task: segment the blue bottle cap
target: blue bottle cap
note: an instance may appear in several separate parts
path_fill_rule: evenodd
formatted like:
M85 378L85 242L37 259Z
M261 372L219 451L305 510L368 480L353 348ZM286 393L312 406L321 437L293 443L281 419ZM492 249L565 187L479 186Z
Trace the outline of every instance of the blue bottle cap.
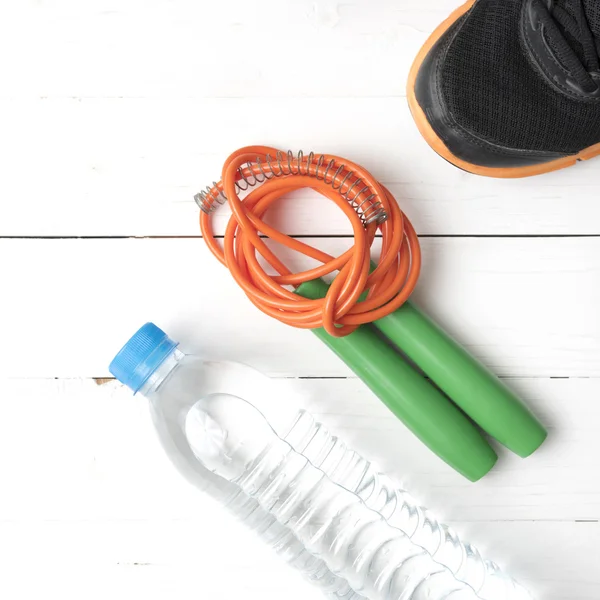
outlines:
M130 339L117 354L109 366L109 370L114 377L132 390L135 394L179 344L170 339L167 334L155 325L149 322L142 326Z

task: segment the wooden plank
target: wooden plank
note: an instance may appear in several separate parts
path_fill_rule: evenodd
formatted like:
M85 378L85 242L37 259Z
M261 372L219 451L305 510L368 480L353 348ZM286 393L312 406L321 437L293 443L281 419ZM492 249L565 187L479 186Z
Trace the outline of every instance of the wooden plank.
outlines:
M0 503L0 559L5 567L0 592L15 598L32 598L42 582L46 590L60 587L64 599L79 597L90 581L96 582L87 598L113 597L186 598L209 591L223 600L243 592L248 597L279 598L319 597L292 574L283 568L252 535L180 478L158 445L144 399L132 395L114 381L99 385L91 380L8 380L3 380L3 418L0 422L0 460L5 492ZM593 474L600 444L596 431L600 379L524 379L513 382L530 404L552 427L549 442L526 462L503 453L495 473L472 485L442 465L366 392L358 379L289 381L301 395L303 405L366 456L376 457L384 469L397 476L435 512L531 588L539 598L595 600L600 579L595 564L600 537L600 486Z
M2 553L4 568L0 589L6 596L20 600L41 596L49 590L60 589L63 600L76 600L84 596L90 600L144 598L152 600L195 599L208 596L220 600L242 597L278 600L284 597L293 600L319 600L323 595L289 568L282 567L280 559L266 552L257 538L245 539L241 525L232 522L222 523L212 515L189 520L158 521L5 523L0 524L3 540ZM600 541L599 523L497 522L477 524L476 533L494 553L504 559L501 563L531 590L535 597L547 600L596 600L600 581L597 566L597 548Z
M260 313L246 298L227 272L209 253L201 239L166 239L0 240L0 250L5 258L2 269L5 291L0 323L5 341L0 352L0 373L7 376L34 377L107 376L107 362L137 327L147 320L154 320L191 352L250 363L264 371L281 375L330 376L349 375L348 369L308 331L290 328ZM424 260L423 275L414 299L498 374L508 376L600 376L600 323L596 317L599 300L600 238L543 238L511 239L442 238L423 240ZM346 238L307 240L336 255L350 245ZM284 258L294 270L314 264L284 252Z
M596 200L600 189L594 160L563 172L521 181L501 181L468 175L435 156L417 132L403 98L203 98L174 98L0 99L3 138L11 142L0 146L3 174L0 180L0 236L165 236L198 235L198 211L192 195L219 177L223 161L232 151L246 144L265 143L279 147L336 153L362 164L388 185L420 234L445 235L495 235L600 234L600 208ZM306 192L274 209L272 220L288 233L320 235L349 234L348 223L332 203ZM215 216L216 232L223 232L229 213L225 206Z
M61 0L50 5L28 2L3 5L1 10L3 26L0 47L4 54L18 55L19 61L5 61L1 69L4 96L62 96L125 97L163 96L212 97L365 96L402 95L411 61L431 30L455 8L457 0L378 2L376 6L364 0L342 4L334 0L285 2L265 0L259 5L242 0L214 3L185 1L148 3L141 0L77 2L73 0ZM28 30L27 39L19 34Z
M5 490L0 507L0 521L96 521L196 519L214 506L181 478L159 446L145 400L114 382L98 386L91 380L8 380L3 380L3 418L0 424L0 456ZM288 383L298 403L354 448L376 463L443 520L473 524L469 531L485 521L587 521L600 519L600 482L589 474L595 473L600 444L597 434L599 379L521 379L509 381L550 430L549 439L532 457L524 460L499 447L500 460L493 472L475 484L468 482L426 449L356 378L342 379L291 379Z

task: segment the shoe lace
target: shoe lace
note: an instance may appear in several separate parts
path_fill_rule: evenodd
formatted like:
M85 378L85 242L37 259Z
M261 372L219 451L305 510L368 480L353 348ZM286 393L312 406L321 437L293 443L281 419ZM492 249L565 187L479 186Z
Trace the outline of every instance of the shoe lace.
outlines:
M595 35L589 23L583 0L571 0L571 13L554 0L535 0L541 4L544 10L540 11L540 17L545 27L548 37L551 38L559 59L585 92L594 92L599 86L592 74L600 78L600 40Z

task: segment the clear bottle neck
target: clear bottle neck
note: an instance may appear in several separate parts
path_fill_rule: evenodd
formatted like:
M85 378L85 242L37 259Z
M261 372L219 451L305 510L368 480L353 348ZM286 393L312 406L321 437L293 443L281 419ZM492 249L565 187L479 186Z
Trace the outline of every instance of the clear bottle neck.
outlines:
M179 366L185 355L179 350L175 348L172 353L168 356L152 374L140 389L139 393L146 397L148 397L157 391L158 389L165 381Z

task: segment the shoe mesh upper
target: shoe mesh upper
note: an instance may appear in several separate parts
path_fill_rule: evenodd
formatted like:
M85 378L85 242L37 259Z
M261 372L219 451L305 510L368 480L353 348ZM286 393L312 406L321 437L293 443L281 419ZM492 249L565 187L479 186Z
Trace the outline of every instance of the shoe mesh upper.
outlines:
M465 19L459 32L447 49L447 57L440 74L443 98L456 123L476 135L493 143L511 148L527 150L573 153L600 142L600 100L574 100L556 91L533 66L522 47L520 39L520 16L523 0L478 0ZM600 35L600 0L584 0L592 30ZM571 0L560 0L568 11Z
M584 9L593 34L600 40L600 0L583 0ZM583 58L584 52L581 41L574 37L569 32L564 32L566 38L569 44L580 58ZM579 0L555 0L555 5L561 7L574 18L576 14L576 2ZM560 54L557 52L558 59L561 60Z

